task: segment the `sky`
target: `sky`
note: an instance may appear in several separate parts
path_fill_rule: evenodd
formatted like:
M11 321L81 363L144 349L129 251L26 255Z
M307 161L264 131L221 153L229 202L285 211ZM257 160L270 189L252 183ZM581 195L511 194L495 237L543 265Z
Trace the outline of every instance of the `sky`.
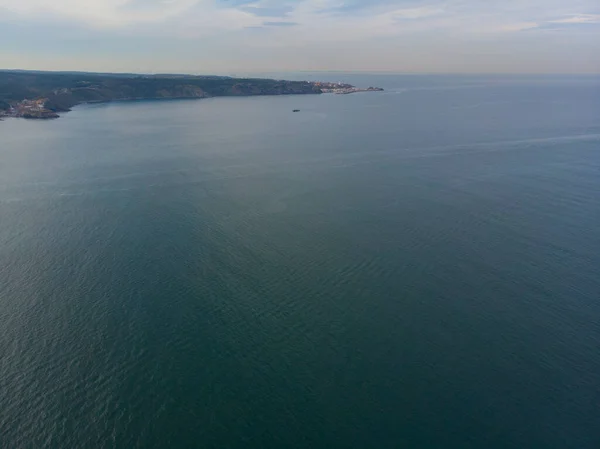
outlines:
M425 73L600 73L600 0L217 0L0 0L0 69L79 70L110 72L224 74L306 71L340 71Z

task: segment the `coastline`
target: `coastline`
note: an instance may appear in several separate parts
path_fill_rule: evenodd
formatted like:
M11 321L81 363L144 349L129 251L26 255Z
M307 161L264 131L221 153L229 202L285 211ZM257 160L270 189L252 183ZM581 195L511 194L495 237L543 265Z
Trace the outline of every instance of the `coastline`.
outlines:
M19 118L27 120L54 120L60 118L63 114L67 113L80 106L116 103L149 102L162 102L186 100L191 101L219 98L242 97L257 97L305 95L347 95L355 93L376 92L381 92L385 90L380 88L372 89L355 88L354 90L342 92L318 92L303 94L267 94L245 95L210 96L202 97L197 97L193 96L183 97L138 97L102 100L98 100L86 101L75 104L67 110L60 111L60 113L49 111L48 116L14 115L0 115L0 121L4 121L8 118Z
M71 106L68 110L62 110L58 113L53 111L46 110L39 116L27 114L23 115L0 115L0 122L8 118L13 118L29 120L54 120L60 118L64 114L71 112L76 108L87 105L97 105L115 103L156 102L165 102L186 100L189 101L202 100L218 98L243 97L258 97L304 95L321 95L322 93L316 92L307 94L269 94L247 95L208 96L204 97L196 97L192 96L186 97L140 97L124 98L104 100L96 100L80 102Z
M20 118L36 120L45 120L54 119L80 105L116 102L178 100L189 100L222 97L276 96L287 95L317 95L325 93L344 94L379 91L384 89L374 87L360 88L350 84L308 81L295 81L253 78L218 78L207 76L162 76L134 75L110 76L99 74L80 73L76 74L43 72L0 72L0 118ZM6 90L2 92L2 82L6 86Z

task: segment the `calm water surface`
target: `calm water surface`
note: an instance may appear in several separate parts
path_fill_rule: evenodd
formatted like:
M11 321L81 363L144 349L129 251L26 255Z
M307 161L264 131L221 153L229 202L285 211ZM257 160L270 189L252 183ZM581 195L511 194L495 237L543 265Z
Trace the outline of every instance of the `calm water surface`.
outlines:
M83 106L51 123L8 119L0 124L0 448L376 448L597 449L600 442L600 80L591 78L517 78L354 76L330 74L321 78L384 86L386 93L328 96L231 98L196 101L146 102Z

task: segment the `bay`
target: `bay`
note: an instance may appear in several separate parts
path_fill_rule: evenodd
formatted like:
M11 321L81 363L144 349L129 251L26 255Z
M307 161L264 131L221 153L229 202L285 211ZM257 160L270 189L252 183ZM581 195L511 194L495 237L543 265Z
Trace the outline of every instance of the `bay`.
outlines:
M224 98L193 101L129 102L81 106L55 121L39 122L11 119L0 123L0 448L322 447L327 448L596 448L598 443L600 348L600 79L592 77L416 76L301 73L287 76L385 87L385 92L348 95Z

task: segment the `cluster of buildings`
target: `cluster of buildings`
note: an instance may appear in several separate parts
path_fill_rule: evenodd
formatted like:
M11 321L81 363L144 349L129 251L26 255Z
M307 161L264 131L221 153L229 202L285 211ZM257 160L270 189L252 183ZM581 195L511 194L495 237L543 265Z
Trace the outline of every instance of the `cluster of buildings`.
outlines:
M314 85L320 89L324 93L343 94L347 94L359 92L364 92L381 91L384 89L372 87L366 88L358 88L352 85L343 83L316 82L315 82Z
M47 99L41 98L43 99L29 100L24 100L12 105L5 111L4 115L10 117L35 118L55 118L59 116L54 112L49 110L45 107Z
M323 93L330 93L337 90L348 89L355 87L353 85L347 84L339 82L338 83L324 82L313 82L314 86L318 87Z

